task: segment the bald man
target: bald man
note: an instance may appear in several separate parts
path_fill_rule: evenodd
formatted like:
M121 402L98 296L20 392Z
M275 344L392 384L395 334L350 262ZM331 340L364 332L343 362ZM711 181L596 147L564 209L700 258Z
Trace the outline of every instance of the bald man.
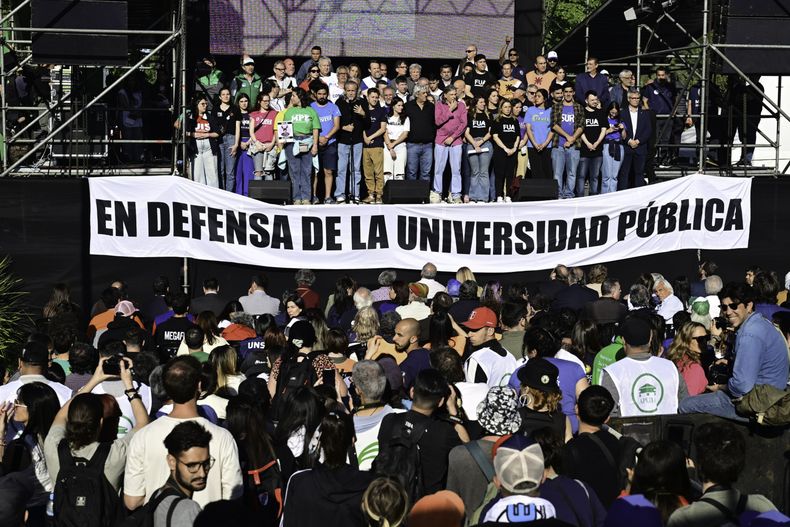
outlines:
M421 278L418 282L425 284L428 288L427 300L432 300L436 293L441 292L446 292L446 287L436 280L437 272L438 272L436 266L432 263L428 262L423 267L421 273Z
M403 374L404 387L407 394L420 371L431 368L429 351L419 346L420 328L419 322L413 318L407 318L402 320L396 325L393 341L397 353L407 353L406 359L400 364L400 368Z

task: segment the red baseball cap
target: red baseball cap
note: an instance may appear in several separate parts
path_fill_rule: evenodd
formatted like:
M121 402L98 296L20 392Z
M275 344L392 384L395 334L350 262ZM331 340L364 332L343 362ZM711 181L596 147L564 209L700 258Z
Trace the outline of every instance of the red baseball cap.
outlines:
M477 330L486 327L490 327L495 328L497 325L497 316L492 309L485 307L480 307L475 309L471 312L468 320L462 323L463 326L473 330Z

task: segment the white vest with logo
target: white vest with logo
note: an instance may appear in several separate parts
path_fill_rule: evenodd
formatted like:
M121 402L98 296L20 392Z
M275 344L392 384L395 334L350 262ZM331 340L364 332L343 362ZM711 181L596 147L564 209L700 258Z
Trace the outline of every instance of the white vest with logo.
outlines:
M671 361L661 358L651 357L647 360L638 360L627 357L606 367L604 371L608 373L618 390L621 416L626 417L634 416L676 414L678 407L679 374L677 368Z

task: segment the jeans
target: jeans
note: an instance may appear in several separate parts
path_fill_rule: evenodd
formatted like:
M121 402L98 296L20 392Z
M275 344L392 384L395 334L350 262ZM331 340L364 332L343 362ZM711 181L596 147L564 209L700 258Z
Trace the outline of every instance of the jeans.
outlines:
M560 198L573 198L575 194L575 188L576 172L579 159L579 150L573 147L572 148L558 147L552 149L552 165L555 179L558 183Z
M624 154L624 150L622 145L615 145L614 148L619 149L620 155L619 154L620 160L616 160L609 153L610 144L605 144L604 147L602 169L602 179L601 194L611 193L616 191L618 187L618 175Z
M472 174L472 169L468 153L472 147L465 142L462 146L461 165L462 187L462 194L465 196L469 196L470 192L470 182Z
M289 174L292 186L292 198L294 202L298 200L310 200L312 191L311 184L311 178L313 167L312 161L314 156L309 152L294 155L292 145L288 144L285 148Z
M406 178L409 180L417 180L417 179L430 181L431 175L431 167L433 160L433 151L434 145L431 143L407 143L407 165Z
M576 196L580 197L584 196L584 188L585 180L589 177L589 195L594 195L598 194L601 180L601 168L603 159L601 155L596 157L581 157L578 166L578 175L576 181Z
M481 145L481 149L487 148L489 152L483 152L479 154L466 155L471 168L471 172L469 188L469 196L470 200L484 202L489 200L489 189L490 185L489 178L489 169L491 160L493 153L493 146L489 140ZM468 151L475 150L469 146Z
M743 422L748 422L748 419L738 415L728 393L722 390L714 392L701 394L683 399L679 404L678 413L684 414L695 413L703 413L722 417Z
M230 152L232 147L235 143L235 136L231 134L225 134L219 144L220 150L218 166L220 171L219 177L221 188L233 192L235 189L235 167L236 161Z
M362 152L362 143L358 143L352 145L342 144L338 144L338 167L335 192L334 196L336 200L341 197L345 198L346 190L346 186L347 168L353 175L350 191L351 198L355 199L359 199L360 195L360 191ZM353 151L352 167L347 166Z
M462 148L460 144L455 146L448 146L441 144L436 144L434 152L435 162L433 191L441 195L443 191L443 180L444 170L449 159L451 170L451 187L450 192L452 197L458 197L461 193L461 176L460 169Z

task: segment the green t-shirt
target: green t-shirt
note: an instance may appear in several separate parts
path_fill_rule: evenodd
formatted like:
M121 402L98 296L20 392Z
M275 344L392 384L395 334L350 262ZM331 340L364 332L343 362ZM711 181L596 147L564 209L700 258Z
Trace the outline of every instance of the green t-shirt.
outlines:
M623 349L622 338L618 336L615 341L602 349L596 355L593 362L592 377L592 384L597 385L601 385L601 377L603 369L617 361L617 354Z
M68 376L71 372L70 365L69 361L62 359L53 359L53 361L52 362L57 364L61 366L64 371L65 375Z
M194 352L190 353L191 356L195 358L201 363L206 363L208 360L209 356L210 355L202 351L197 351L199 352Z
M294 107L287 109L282 120L292 122L293 130L294 135L302 136L311 135L313 130L321 130L321 124L317 112L311 107L301 108L303 107Z

